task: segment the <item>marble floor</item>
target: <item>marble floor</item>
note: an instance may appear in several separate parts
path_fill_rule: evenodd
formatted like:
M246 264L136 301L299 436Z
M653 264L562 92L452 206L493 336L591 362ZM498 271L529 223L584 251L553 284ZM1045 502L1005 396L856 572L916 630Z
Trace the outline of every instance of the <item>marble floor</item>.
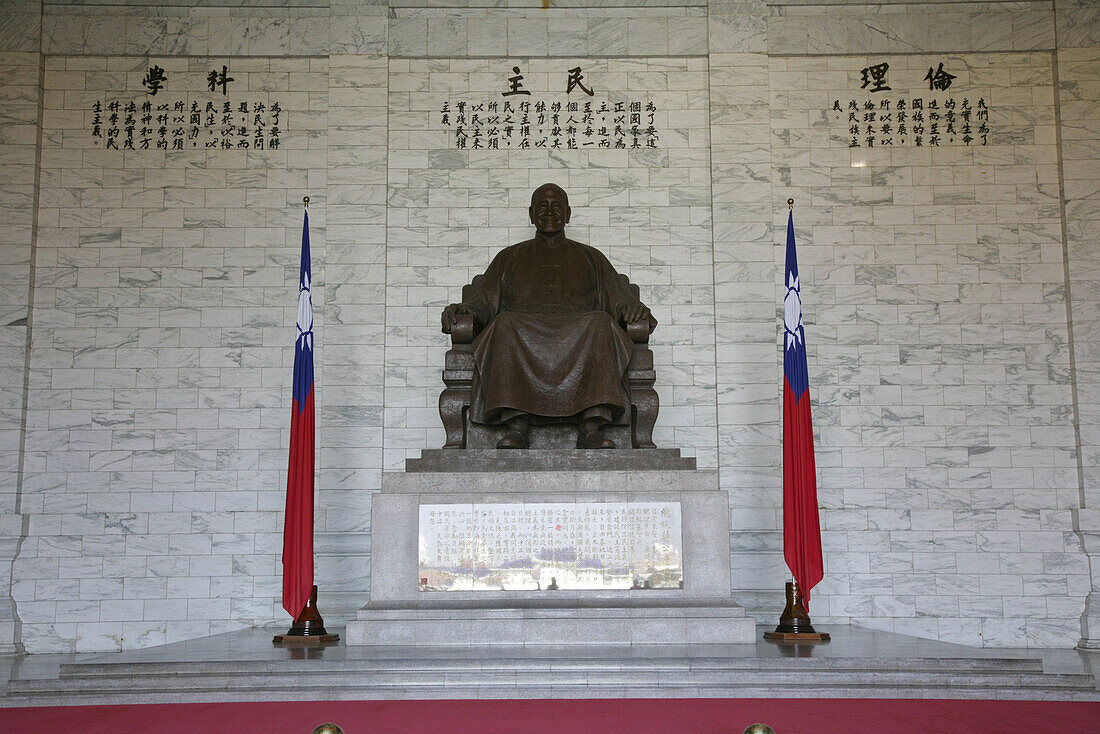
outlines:
M569 698L597 695L627 697L733 697L807 695L848 697L993 698L1100 701L1095 671L1100 665L1100 651L973 648L860 628L820 626L832 635L831 642L796 646L759 641L745 645L704 645L421 647L375 646L275 647L271 637L284 629L250 629L144 649L114 653L27 655L0 658L0 706L224 700L284 700L290 677L304 681L314 701L395 698L477 698L500 697Z

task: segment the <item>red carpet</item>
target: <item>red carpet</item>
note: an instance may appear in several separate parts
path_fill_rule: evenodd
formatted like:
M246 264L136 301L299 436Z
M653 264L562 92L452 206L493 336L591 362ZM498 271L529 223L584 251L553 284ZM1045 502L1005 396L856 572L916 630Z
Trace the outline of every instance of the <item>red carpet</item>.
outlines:
M219 732L238 734L308 734L320 723L328 721L341 725L346 734L741 734L749 723L766 722L779 734L821 734L863 732L886 734L941 732L953 734L1005 734L1046 731L1068 734L1100 734L1100 703L1080 702L917 700L614 699L610 700L376 701L363 702L241 703L11 708L0 710L0 730L13 734L45 732L71 734L106 734L154 732L161 734L200 734Z

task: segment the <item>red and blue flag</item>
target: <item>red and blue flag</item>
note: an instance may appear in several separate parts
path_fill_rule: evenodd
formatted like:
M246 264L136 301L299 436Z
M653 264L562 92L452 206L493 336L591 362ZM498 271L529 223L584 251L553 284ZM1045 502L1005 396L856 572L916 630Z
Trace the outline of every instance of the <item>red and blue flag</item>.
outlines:
M304 609L312 589L313 581L314 451L315 443L313 333L313 316L311 298L311 267L308 224L308 212L306 212L303 227L297 319L297 334L293 372L293 399L283 549L283 608L296 619Z
M805 338L793 224L793 210L789 215L787 229L784 313L785 338L783 407L784 557L805 600L809 600L811 590L824 576L816 488L816 476Z

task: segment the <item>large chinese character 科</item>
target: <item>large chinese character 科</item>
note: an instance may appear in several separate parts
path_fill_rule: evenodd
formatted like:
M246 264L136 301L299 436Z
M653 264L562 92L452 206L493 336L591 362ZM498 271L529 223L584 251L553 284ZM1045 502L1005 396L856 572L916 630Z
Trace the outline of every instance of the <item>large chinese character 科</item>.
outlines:
M215 69L210 72L207 77L208 88L212 91L216 91L216 87L220 86L224 95L227 95L227 84L235 80L227 75L227 66L224 64L220 73Z
M870 92L891 91L890 87L886 85L886 76L889 66L887 62L867 67L861 70L863 82L860 88L866 88L872 84Z

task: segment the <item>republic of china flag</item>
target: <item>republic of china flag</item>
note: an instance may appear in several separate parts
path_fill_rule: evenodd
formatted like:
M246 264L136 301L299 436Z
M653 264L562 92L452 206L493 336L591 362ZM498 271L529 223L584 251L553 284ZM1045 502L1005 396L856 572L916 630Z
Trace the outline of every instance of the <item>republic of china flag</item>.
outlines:
M308 212L306 212L303 227L297 319L297 334L293 372L293 399L283 549L283 607L296 620L304 608L312 590L313 580L314 454L314 406L313 317L311 299L311 269L308 224Z
M804 327L795 246L792 211L788 217L786 252L784 315L785 336L783 406L783 501L784 556L804 599L808 602L811 590L824 576L816 488L816 477Z

